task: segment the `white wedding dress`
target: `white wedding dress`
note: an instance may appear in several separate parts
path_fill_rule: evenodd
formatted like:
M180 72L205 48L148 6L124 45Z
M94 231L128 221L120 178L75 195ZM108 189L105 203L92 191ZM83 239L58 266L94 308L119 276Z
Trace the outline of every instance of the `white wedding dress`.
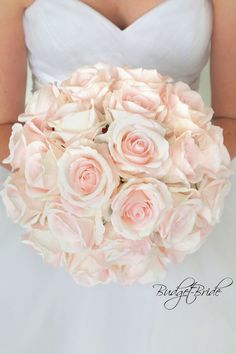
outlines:
M99 285L90 288L77 285L65 271L55 269L42 263L42 259L32 248L21 243L20 237L22 230L8 219L0 200L0 354L232 354L236 353L236 289L234 284L226 289L218 296L202 296L189 306L183 301L172 311L164 309L164 297L156 296L152 284L123 287L118 284ZM63 79L79 66L100 61L118 65L128 64L135 67L156 68L162 73L190 84L192 88L198 90L200 73L209 58L212 27L212 5L210 0L166 0L145 14L124 30L120 29L99 13L79 0L37 0L25 11L24 22L25 38L29 53L29 61L34 77L34 89L43 82ZM222 218L204 245L195 253L187 258L180 265L171 267L167 277L163 282L169 289L174 289L184 279L191 276L207 287L213 288L224 277L236 278L235 256L236 246L236 176L233 174L231 192L226 198ZM1 184L8 173L1 167L0 172ZM236 170L236 158L232 162Z

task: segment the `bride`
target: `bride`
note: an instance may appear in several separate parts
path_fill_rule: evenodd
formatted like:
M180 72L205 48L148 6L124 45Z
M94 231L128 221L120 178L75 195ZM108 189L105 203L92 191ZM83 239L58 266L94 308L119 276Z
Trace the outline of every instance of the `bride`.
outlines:
M236 31L236 4L234 0L223 1L219 0L128 0L109 0L109 6L104 0L1 0L0 9L0 158L1 162L8 154L8 143L12 125L24 109L28 58L33 75L33 90L46 82L64 79L80 65L93 64L99 61L121 66L127 64L133 67L155 68L163 74L186 82L195 90L199 89L200 74L210 55L212 106L215 112L214 123L224 128L224 142L229 150L234 168L236 168L236 73L235 69L236 55L235 35ZM77 285L65 272L45 265L35 252L20 241L21 229L7 218L4 207L0 201L0 353L9 354L177 354L232 354L236 352L235 285L225 287L218 296L202 295L191 304L182 299L170 312L165 306L166 296L156 296L156 289L150 285L134 285L125 288L118 284L99 285L90 288ZM236 241L235 237L236 179L234 174L230 193L226 199L222 219L202 248L184 260L182 264L171 268L163 284L169 289L175 289L185 279L191 277L208 289L214 289L224 278L236 279L235 253ZM8 175L8 166L0 167L0 184Z

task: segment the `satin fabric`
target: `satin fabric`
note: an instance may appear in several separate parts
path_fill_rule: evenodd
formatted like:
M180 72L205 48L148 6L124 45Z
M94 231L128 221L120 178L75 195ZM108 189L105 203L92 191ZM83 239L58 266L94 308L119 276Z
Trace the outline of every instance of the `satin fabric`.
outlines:
M236 289L234 284L217 296L202 296L189 306L183 301L173 310L166 310L163 305L166 298L157 296L152 284L123 287L117 284L99 285L89 288L77 285L62 269L57 270L42 263L41 258L28 246L21 243L20 238L22 228L10 222L0 199L0 353L13 354L217 354L232 354L236 352L235 334L236 330L235 314L236 310L235 299ZM86 5L77 0L36 0L25 12L24 27L30 63L34 78L34 88L45 82L64 79L68 75L78 66L103 61L116 65L128 64L132 66L142 66L148 68L157 68L161 72L192 84L193 88L197 89L201 71L209 56L212 19L211 1L206 0L167 0L149 12L122 32L110 22ZM236 180L233 174L231 192L226 198L222 218L202 248L192 255L187 257L182 264L170 267L167 277L163 282L169 289L175 289L179 283L187 277L192 277L207 287L214 288L223 277L236 278L235 259L236 237L235 239ZM9 173L0 167L0 184L4 181ZM232 162L236 172L236 157Z

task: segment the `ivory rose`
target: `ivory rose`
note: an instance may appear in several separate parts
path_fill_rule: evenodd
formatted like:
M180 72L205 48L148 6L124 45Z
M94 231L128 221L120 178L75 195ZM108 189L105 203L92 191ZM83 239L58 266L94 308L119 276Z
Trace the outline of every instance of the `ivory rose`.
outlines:
M172 143L170 147L170 155L172 163L171 169L171 173L166 177L165 181L170 183L175 178L174 182L178 181L179 176L179 182L181 181L187 185L185 186L190 186L189 182L190 183L197 183L202 177L203 172L201 166L202 157L204 157L201 151L190 130L188 130L178 137L173 139ZM217 155L215 159L218 159Z
M109 112L110 109L117 110L139 114L147 118L151 118L155 119L158 112L163 109L162 102L157 92L151 88L143 82L118 81L113 87L113 91L108 93L105 98L103 104L105 110Z
M116 279L114 272L110 269L108 265L105 261L104 254L99 250L84 249L80 252L76 254L66 254L65 262L66 270L72 277L76 282L85 286L93 286L101 283L106 284Z
M111 124L106 134L101 138L107 140L110 153L119 171L121 176L125 177L140 176L153 176L159 178L167 173L171 163L169 156L169 144L165 136L166 130L158 123L150 119L146 119L139 115L128 114L122 114L118 111L112 111L113 122Z
M65 104L56 111L52 116L48 118L48 125L56 131L57 135L65 141L81 138L82 137L92 139L99 133L106 124L106 122L103 116L100 112L96 111L94 106L92 102L82 103L79 101L75 102L70 102Z
M170 189L172 193L173 203L173 208L167 211L162 217L155 231L157 232L156 236L158 245L163 247L163 252L166 253L169 259L176 263L183 259L185 255L196 251L205 240L205 235L210 233L212 228L208 221L207 221L204 209L204 204L200 193L194 189L185 188L176 186L176 187Z
M212 140L215 147L215 150L219 156L220 160L220 165L216 175L219 177L226 178L232 175L233 173L233 167L231 163L231 160L229 152L224 144L224 141L223 128L220 127L212 124L206 130Z
M25 112L18 116L18 121L24 124L23 131L28 143L33 141L38 140L44 141L51 136L53 129L48 125L48 121L51 116L55 114L55 112L67 102L67 98L63 95L60 89L54 83L50 83L44 86L43 86L35 92L32 98L28 103L26 107Z
M42 258L44 262L53 266L58 267L62 266L64 262L64 254L59 243L53 235L47 228L43 228L41 229L33 229L29 231L22 235L22 241L23 243L31 246Z
M100 62L92 66L88 65L85 65L75 70L69 79L63 81L63 86L67 85L68 84L72 86L70 87L80 88L87 87L91 87L94 83L101 82L109 82L112 77L111 74L111 68L112 67L107 64Z
M94 217L81 217L72 214L62 209L51 207L53 208L49 208L47 215L48 227L52 234L58 242L62 250L66 252L76 253L81 251L83 249L96 247L103 239L104 227L101 219Z
M33 118L34 117L42 117L48 114L48 112L56 108L59 100L62 98L60 89L58 88L56 84L52 83L47 83L37 90L33 95L31 99L27 104L24 112L19 115L18 118L19 121L24 122Z
M167 271L165 258L163 256L159 248L152 247L149 254L145 254L139 253L139 257L137 257L132 263L126 259L120 269L120 272L117 272L117 277L120 283L126 286L129 285L136 284L134 283L144 284L153 282L155 280L162 280L166 275Z
M223 144L223 141L217 141L217 137L214 136L219 134L218 127L212 126L207 130L203 129L196 131L187 130L184 132L172 142L170 149L170 154L172 161L173 173L176 168L180 173L181 171L190 183L198 183L202 178L205 173L214 176L222 174L222 175L226 176L231 174L231 169L229 168L230 160L228 152Z
M213 225L219 221L223 210L225 197L227 196L230 191L232 185L230 180L223 178L216 178L216 179L209 177L205 176L201 181L198 186L201 197L204 202L204 214L209 223Z
M45 194L53 194L58 193L57 188L57 177L58 173L57 166L57 160L62 153L60 150L54 147L40 141L34 141L27 146L25 158L25 166L24 170L26 183L26 193L31 197L45 197Z
M142 179L131 179L126 183L124 183L114 198L111 203L112 212L111 217L111 221L115 231L124 237L133 240L141 239L151 234L157 225L162 214L172 206L172 197L166 185L160 181L152 178L144 178Z
M116 81L120 81L139 82L147 84L150 87L155 88L162 87L163 83L165 85L166 80L167 80L171 77L163 75L162 75L155 69L145 69L141 67L135 68L134 68L127 66L122 67L116 66L117 67L113 67L112 72L114 77Z
M3 163L10 164L13 170L20 168L23 162L25 156L26 148L27 142L26 144L26 139L24 135L24 129L21 123L15 123L12 128L12 130L9 142L9 149L10 153L8 157L3 160Z
M8 176L4 183L4 189L0 193L4 204L6 208L7 215L14 222L26 227L36 224L40 218L43 211L44 206L44 202L34 200L27 196L25 192L24 179L20 174L14 174L14 176Z
M58 185L62 196L65 201L75 207L97 209L101 207L108 202L118 183L117 177L113 168L112 163L109 158L105 144L94 144L89 141L81 140L79 144L73 144L68 147L58 162L59 175L58 178Z
M109 264L109 268L113 271L117 279L122 285L127 286L136 283L147 283L155 279L162 279L166 273L166 258L158 246L153 247L153 241L149 236L139 240L132 240L124 238L123 236L116 233L113 228L111 223L107 223L103 242L100 244L100 248L104 255L107 264Z
M159 112L157 119L159 121L164 122L175 130L177 134L183 132L185 127L192 130L196 130L198 127L205 128L209 125L212 116L214 112L212 108L206 106L202 98L198 92L191 89L189 85L183 82L179 81L175 82L170 80L163 87L159 94L165 108Z
M201 240L201 234L200 229L196 228L197 214L199 209L203 207L200 199L190 199L172 209L166 213L164 218L162 219L157 228L159 232L162 239L163 246L166 248L179 251L186 253L194 252L198 247Z
M51 129L44 118L35 116L37 117L32 117L32 119L29 119L24 123L23 128L24 135L27 142L27 144L37 140L38 141L46 142L47 138L47 135L50 135L51 131Z
M70 78L65 80L61 84L61 88L64 93L68 95L69 94L72 100L76 101L80 99L84 102L94 99L95 107L103 113L103 100L105 96L109 90L113 80L111 73L111 67L103 63L98 63L93 66L89 66L85 65L74 72Z
M177 82L170 83L166 88L168 95L169 96L165 96L167 100L171 95L173 100L172 103L174 103L174 100L178 100L185 104L190 108L199 112L203 112L204 113L207 107L206 106L200 94L196 91L191 89L191 87L186 83L181 81L177 81Z

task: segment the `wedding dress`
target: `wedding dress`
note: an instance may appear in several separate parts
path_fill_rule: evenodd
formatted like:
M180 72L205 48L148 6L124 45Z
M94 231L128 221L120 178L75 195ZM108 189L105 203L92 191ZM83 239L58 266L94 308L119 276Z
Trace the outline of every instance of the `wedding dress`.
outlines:
M7 218L4 208L0 200L0 354L232 354L236 352L236 302L236 290L234 284L227 288L218 296L201 296L189 306L183 299L171 312L164 307L164 302L167 298L156 296L156 291L151 284L123 287L118 284L99 285L90 288L77 285L65 271L56 269L42 263L42 260L31 247L24 245L20 240L22 229ZM182 80L188 83L193 89L198 90L201 71L207 62L210 53L212 26L212 5L210 0L166 0L149 11L123 30L119 29L115 24L81 1L77 0L36 0L33 4L25 10L24 19L25 40L27 45L29 62L33 75L33 90L45 82L64 79L75 69L81 65L106 62L116 65L129 65L134 67L155 68L177 80ZM175 289L179 283L188 277L192 277L207 287L214 288L221 279L227 277L236 278L235 256L236 244L235 222L236 199L236 177L234 174L230 193L226 198L222 218L204 245L195 253L186 257L183 263L172 267L163 283L170 289ZM1 184L9 173L2 167L0 172ZM236 169L236 158L232 164Z

